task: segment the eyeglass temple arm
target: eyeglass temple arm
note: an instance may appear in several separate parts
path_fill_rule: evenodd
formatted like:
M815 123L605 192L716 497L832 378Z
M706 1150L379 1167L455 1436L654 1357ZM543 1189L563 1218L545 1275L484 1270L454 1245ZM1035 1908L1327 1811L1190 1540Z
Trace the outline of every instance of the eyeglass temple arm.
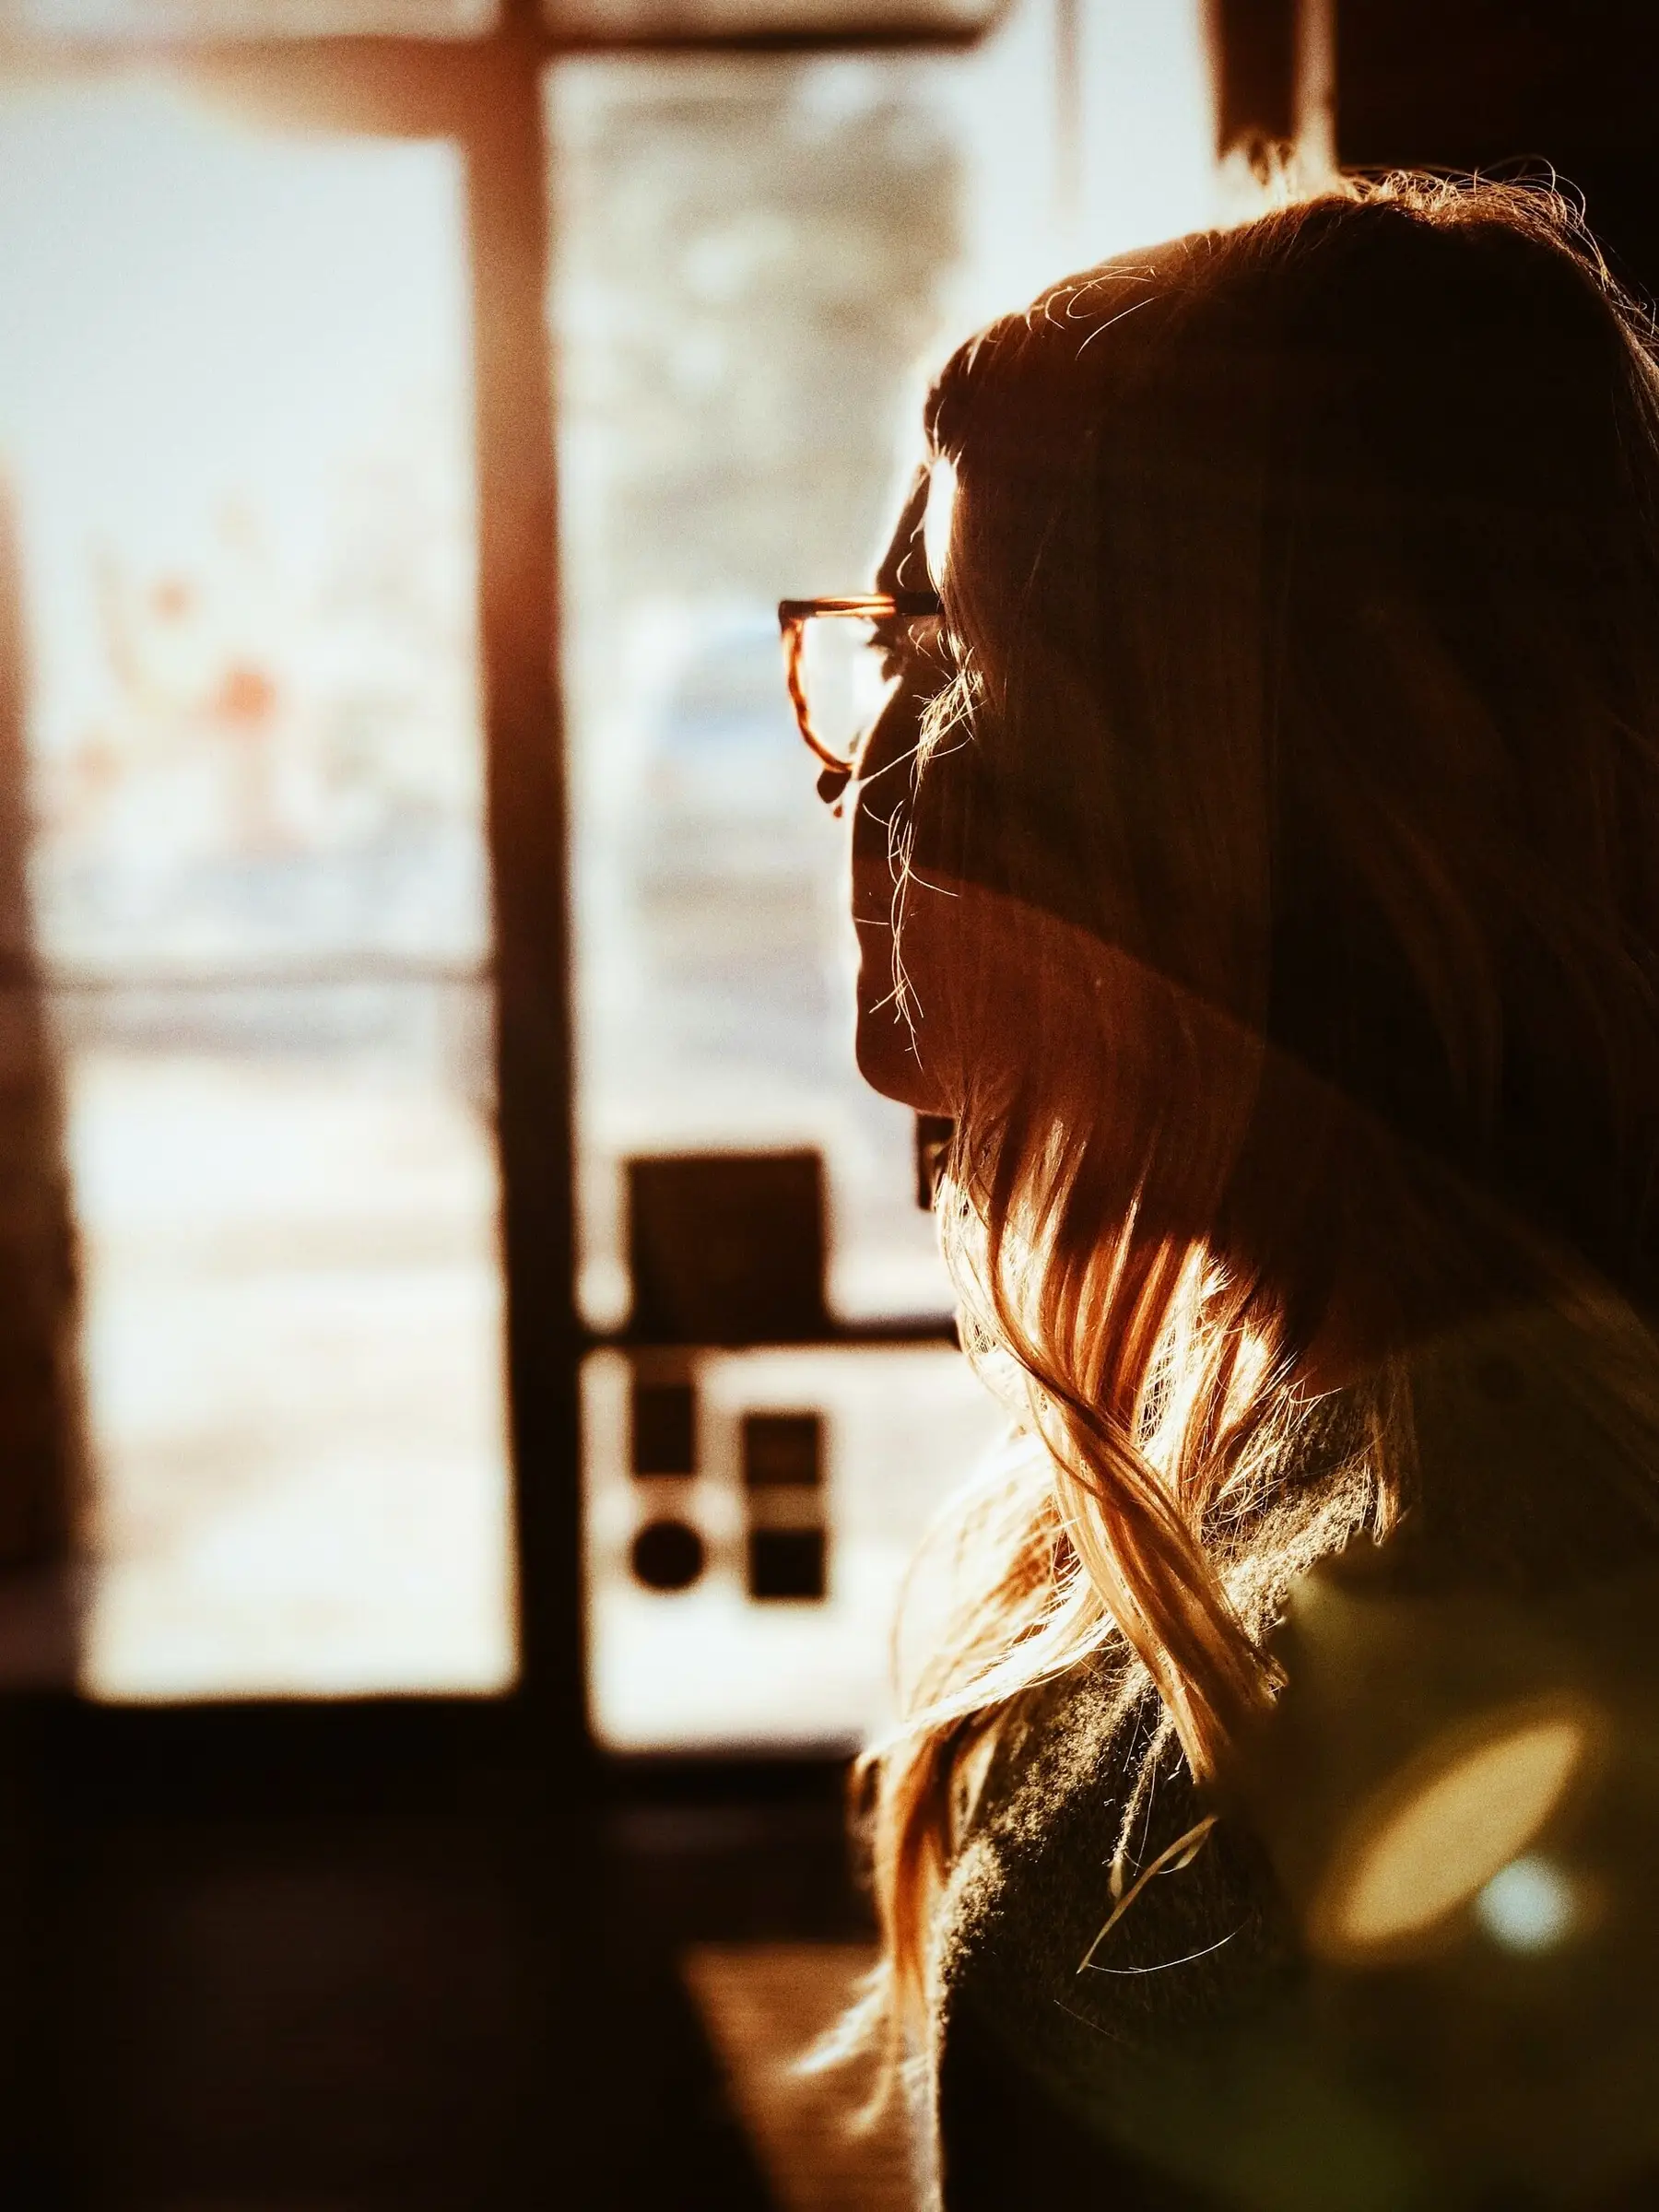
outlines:
M922 617L940 615L943 609L940 594L933 591L782 600L778 605L780 626L783 632L814 618L840 616L877 619L893 616Z

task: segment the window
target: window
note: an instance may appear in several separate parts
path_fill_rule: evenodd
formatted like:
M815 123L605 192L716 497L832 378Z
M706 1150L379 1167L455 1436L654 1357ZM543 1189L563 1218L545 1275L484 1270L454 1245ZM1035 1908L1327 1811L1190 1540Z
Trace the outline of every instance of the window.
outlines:
M1209 218L1215 185L1199 3L919 0L902 9L558 0L503 18L470 0L12 0L7 34L48 62L6 92L0 161L0 276L21 308L0 370L0 406L28 593L31 927L51 1021L82 1266L78 1347L89 1473L83 1683L113 1700L501 1688L515 1678L515 1579L552 1674L570 1674L578 1579L564 1452L580 1373L591 1716L603 1741L632 1749L845 1742L877 1717L890 1599L920 1524L1001 1423L947 1341L949 1291L913 1186L912 1124L852 1072L840 833L817 806L780 688L775 600L864 582L910 465L926 369L952 337L1070 265ZM534 286L550 206L573 933L576 1312L566 1297L559 776L542 614L551 564ZM510 1534L500 1217L509 1227L521 1563ZM172 75L127 77L108 58L125 40ZM200 60L216 105L183 92ZM768 53L757 31L818 41Z
M626 1748L852 1742L884 1715L888 1629L903 1565L944 1495L970 1474L1004 1420L947 1338L950 1295L928 1217L915 1206L912 1117L865 1089L853 1070L843 834L818 806L781 684L777 598L865 588L916 453L926 371L953 338L1079 261L1208 217L1214 178L1198 10L1172 7L1142 34L1132 81L1162 131L1131 112L1121 11L1023 6L977 48L787 56L580 58L550 77L566 704L573 806L581 1296L590 1324L626 1341L591 1359L583 1397L592 1713L602 1740ZM717 1244L742 1226L752 1312L728 1307ZM755 1479L790 1438L811 1479ZM660 1292L658 1242L680 1254L682 1294Z
M90 1572L80 1665L88 1688L113 1699L503 1688L514 1668L491 1066L490 925L483 830L465 247L457 154L447 145L261 137L172 94L111 88L9 96L0 139L0 284L18 306L0 366L0 401L20 505L31 659L29 729L34 927L58 1043L80 1269Z

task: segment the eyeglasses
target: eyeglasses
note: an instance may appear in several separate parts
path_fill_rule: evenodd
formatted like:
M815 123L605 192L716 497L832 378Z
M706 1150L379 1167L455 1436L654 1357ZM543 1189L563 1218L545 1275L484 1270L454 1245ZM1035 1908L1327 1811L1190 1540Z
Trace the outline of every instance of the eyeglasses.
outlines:
M779 609L786 682L802 739L822 766L818 791L827 802L838 801L855 771L860 746L900 680L894 665L903 652L892 626L937 622L943 605L936 592L914 592L782 601ZM920 644L912 629L910 641L916 650Z

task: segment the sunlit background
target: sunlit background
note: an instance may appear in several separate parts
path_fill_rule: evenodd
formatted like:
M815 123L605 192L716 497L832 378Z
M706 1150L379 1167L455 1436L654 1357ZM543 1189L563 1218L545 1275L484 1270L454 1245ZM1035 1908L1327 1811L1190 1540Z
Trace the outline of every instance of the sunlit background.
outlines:
M82 1281L81 1340L89 1450L82 1677L100 1696L144 1697L504 1686L514 1669L491 1108L488 896L481 815L467 282L457 159L446 146L282 141L147 85L9 96L0 115L0 286L18 312L0 357L0 420L20 516L29 633L33 912L58 1042Z
M864 590L917 457L928 380L965 335L1073 268L1262 205L1247 140L1292 138L1309 176L1335 159L1335 0L0 0L0 1690L12 1692L0 1733L0 2194L8 2205L731 2204L884 2212L914 2197L902 2100L869 2132L844 2124L874 2077L796 2069L875 1956L846 1849L842 1754L888 1716L896 1598L925 1526L1006 1424L959 1354L910 1116L855 1077L843 826L821 807L782 682L777 601ZM1279 2168L1309 2205L1406 2201L1386 2158L1400 2112L1503 2189L1554 2173L1559 2202L1653 2165L1659 1706L1649 1583L1588 1593L1581 1619L1527 1604L1509 1641L1457 1600L1401 1607L1333 1569L1299 1585L1273 1740L1238 1783L1319 1990L1312 2070L1279 2081L1253 2021L1236 2133L1214 2088L1136 2116L1154 2162L1232 2199ZM1540 146L1605 149L1591 215L1624 205L1633 268L1653 277L1651 117L1619 84L1640 10L1498 10L1354 4L1343 16L1342 151L1356 161L1475 163ZM1106 1866L1094 1974L1163 1972L1112 1919ZM1583 17L1576 91L1543 83Z
M614 1325L629 1311L623 1161L640 1154L810 1147L825 1159L829 1192L828 1310L841 1325L947 1312L951 1300L929 1218L915 1206L910 1115L865 1089L853 1071L842 835L819 806L779 682L778 597L865 590L916 457L926 379L959 337L1074 265L1214 219L1219 192L1201 6L1182 1L1070 9L1034 0L968 53L726 60L629 58L567 62L551 76L566 669L575 809L582 1298L591 1322ZM682 1369L699 1434L677 1472L629 1461L628 1396L614 1354L596 1355L584 1396L593 1710L602 1737L621 1747L855 1740L887 1712L888 1626L903 1566L930 1514L982 1455L1002 1420L953 1348L694 1356ZM791 1483L756 1482L730 1439L747 1406L814 1418L823 1438L815 1472ZM794 1533L804 1583L772 1593L764 1551L777 1524ZM642 1524L665 1548L658 1588L637 1547Z
M0 361L0 434L18 522L29 646L29 892L56 1045L80 1268L79 1354L87 1452L77 1569L50 1597L73 1614L82 1685L108 1700L505 1688L515 1673L477 635L469 281L458 154L445 143L293 136L146 79L114 76L71 89L11 88L0 108L0 283L14 309ZM960 335L1070 266L1208 220L1222 204L1200 0L1019 0L977 46L799 57L618 55L556 63L546 78L563 584L559 633L572 780L581 1309L600 1339L628 1322L627 1161L668 1154L811 1152L824 1162L826 1336L945 1316L950 1295L913 1183L911 1122L853 1074L840 831L817 806L778 677L777 598L864 586L916 445L925 378ZM848 1741L881 1717L893 1593L922 1525L1000 1421L949 1347L821 1344L765 1352L685 1348L653 1380L628 1353L595 1350L583 1388L592 1716L619 1747ZM641 1460L636 1382L673 1397L680 1443ZM806 1457L757 1477L745 1422L771 1413ZM54 25L122 28L135 7L87 5ZM191 4L179 21L238 29L247 9ZM418 28L464 32L473 18L449 7Z

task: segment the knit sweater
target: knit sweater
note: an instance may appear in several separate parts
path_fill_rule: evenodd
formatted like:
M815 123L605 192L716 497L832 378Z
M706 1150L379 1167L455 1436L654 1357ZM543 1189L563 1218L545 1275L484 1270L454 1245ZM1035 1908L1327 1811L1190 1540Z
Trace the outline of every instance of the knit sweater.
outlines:
M1208 1812L1166 1729L1147 1677L1116 1649L1026 1697L1004 1725L982 1778L962 1783L961 1833L937 1923L932 2089L936 2201L948 2212L1055 2206L1247 2206L1264 2212L1372 2212L1550 2201L1563 2193L1535 2183L1551 2159L1578 2171L1577 2108L1548 2112L1537 2145L1526 2145L1528 2062L1500 2053L1466 2092L1473 2134L1435 2098L1446 2067L1429 2054L1474 2003L1476 2028L1455 2030L1477 2055L1493 2006L1543 2006L1535 2043L1549 2048L1564 1997L1537 1980L1560 1967L1524 1961L1533 1980L1490 1992L1515 1965L1462 1934L1430 1960L1344 1974L1312 1961L1269 1853L1250 1819L1226 1810L1186 1865L1176 1847ZM1386 1602L1422 1608L1497 1606L1528 1625L1554 1610L1569 1644L1594 1617L1620 1621L1603 1671L1615 1684L1648 1665L1659 1641L1654 1597L1610 1608L1595 1594L1656 1558L1652 1507L1632 1500L1631 1441L1593 1416L1573 1346L1531 1319L1440 1347L1414 1372L1422 1494L1406 1538L1391 1548ZM1621 1953L1618 1942L1592 1959L1582 1943L1568 1960L1588 2018L1604 2018ZM1101 1943L1121 1840L1129 1877L1171 1853ZM1646 2111L1617 2115L1623 2171L1639 2163ZM1643 1869L1659 1845L1657 1794L1636 1852ZM1643 1994L1641 2028L1659 2064L1659 2022ZM1659 1693L1649 1728L1659 1758Z
M1210 2202L1194 2177L1174 2178L1159 2103L1185 2070L1198 2037L1253 2018L1295 1995L1300 1963L1271 1876L1247 1836L1228 1828L1214 1834L1185 1870L1155 1877L1087 1966L1082 1963L1113 1907L1110 1874L1142 1744L1157 1725L1155 1697L1128 1688L1122 1665L1103 1657L1035 1695L1001 1740L982 1789L986 1802L954 1866L941 1924L936 2094L943 2204L952 2212L1053 2204L1175 2206ZM1131 1865L1142 1867L1191 1830L1204 1812L1177 1751L1159 1756L1136 1821Z

